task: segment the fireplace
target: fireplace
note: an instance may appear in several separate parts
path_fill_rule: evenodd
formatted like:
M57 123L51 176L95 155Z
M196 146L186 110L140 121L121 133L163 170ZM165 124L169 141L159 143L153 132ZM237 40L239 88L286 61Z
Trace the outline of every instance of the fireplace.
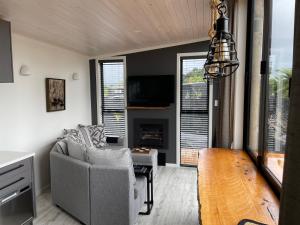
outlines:
M134 122L134 147L146 147L160 149L167 149L168 147L168 120L166 119L135 119Z

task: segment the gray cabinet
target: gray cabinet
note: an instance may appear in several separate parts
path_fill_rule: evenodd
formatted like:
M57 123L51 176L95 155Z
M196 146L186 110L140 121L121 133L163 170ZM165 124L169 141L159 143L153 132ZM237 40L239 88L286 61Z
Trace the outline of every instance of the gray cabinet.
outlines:
M13 78L13 71L12 58L11 37L11 29L10 22L5 21L0 19L0 83L11 83L14 81Z
M16 162L0 168L0 224L6 225L21 224L32 224L33 219L35 215L35 198L34 185L33 162L33 156L28 158L23 159L16 161Z

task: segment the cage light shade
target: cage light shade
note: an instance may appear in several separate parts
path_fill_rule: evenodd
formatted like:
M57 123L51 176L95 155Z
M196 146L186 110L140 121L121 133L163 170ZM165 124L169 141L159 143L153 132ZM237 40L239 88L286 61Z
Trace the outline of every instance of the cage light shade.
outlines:
M225 16L223 11L219 9L220 16L216 22L216 32L209 45L209 49L204 67L205 69L205 73L204 75L205 79L212 79L224 77L228 76L234 73L238 69L239 65L239 61L237 57L237 54L234 40L233 39L232 34L229 33L228 28L228 18ZM225 7L222 2L220 7Z

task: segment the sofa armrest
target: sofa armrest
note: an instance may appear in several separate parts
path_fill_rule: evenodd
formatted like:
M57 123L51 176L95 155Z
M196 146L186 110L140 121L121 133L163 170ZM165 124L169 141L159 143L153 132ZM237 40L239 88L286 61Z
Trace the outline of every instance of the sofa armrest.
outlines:
M65 210L78 219L86 224L90 224L90 204L89 200L90 196L89 191L89 172L90 164L70 157L54 151L51 151L50 156L51 185L51 191L53 204L55 204L59 206Z
M133 225L137 215L134 215L134 188L133 181L130 175L129 168L127 167L113 167L97 165L91 166L90 177L91 205L91 223L99 225Z

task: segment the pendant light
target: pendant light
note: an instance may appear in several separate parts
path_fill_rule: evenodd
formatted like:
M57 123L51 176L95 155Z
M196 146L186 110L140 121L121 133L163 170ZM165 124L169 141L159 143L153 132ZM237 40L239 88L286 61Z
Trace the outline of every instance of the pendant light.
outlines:
M208 52L206 61L204 65L205 70L204 77L209 80L228 76L232 74L236 71L239 66L239 61L237 57L237 54L234 41L231 33L229 33L228 18L226 15L227 11L227 6L224 2L224 0L221 0L217 6L217 10L220 17L216 20L215 27L215 33L211 40L209 47L209 51Z

